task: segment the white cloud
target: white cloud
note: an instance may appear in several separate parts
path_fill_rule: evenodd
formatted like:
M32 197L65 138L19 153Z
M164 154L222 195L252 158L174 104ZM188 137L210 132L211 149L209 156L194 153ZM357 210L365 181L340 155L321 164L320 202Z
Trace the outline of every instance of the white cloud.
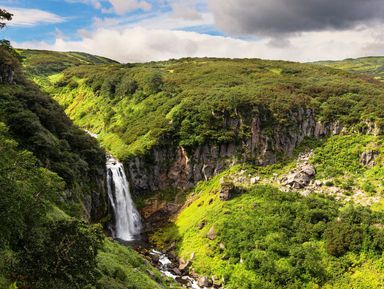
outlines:
M200 13L198 12L194 6L188 3L182 2L175 2L170 4L173 11L173 16L177 18L188 19L192 20L201 19L202 17Z
M113 11L117 13L118 14L122 15L130 11L135 11L133 10L141 9L146 11L151 9L152 5L148 2L140 0L108 0L108 3L109 1L113 8L113 10L107 9L103 9L104 12L111 12Z
M102 9L102 5L100 1L98 0L65 0L66 2L71 3L82 3L86 4L91 5L96 9Z
M120 15L136 10L140 9L146 11L150 10L152 6L150 3L144 0L65 0L66 2L71 3L82 3L86 4L91 5L95 8L100 10L105 13L116 13ZM107 8L102 4L107 2L113 7Z
M122 30L100 28L94 31L81 34L82 39L78 41L71 41L59 38L52 44L41 42L34 42L14 43L15 47L26 48L48 49L62 51L81 51L104 56L123 62L142 62L156 60L164 60L172 58L189 57L218 57L280 59L299 61L308 61L354 57L384 54L384 40L380 37L383 25L369 28L338 32L334 31L314 32L307 32L290 38L290 47L281 48L277 45L271 45L271 38L267 38L256 41L248 41L231 38L198 34L193 32L177 31L139 27L126 28Z
M45 11L37 9L27 9L21 8L5 7L5 9L14 15L12 20L9 24L9 26L34 26L40 24L48 24L61 23L66 20L65 18L50 12Z

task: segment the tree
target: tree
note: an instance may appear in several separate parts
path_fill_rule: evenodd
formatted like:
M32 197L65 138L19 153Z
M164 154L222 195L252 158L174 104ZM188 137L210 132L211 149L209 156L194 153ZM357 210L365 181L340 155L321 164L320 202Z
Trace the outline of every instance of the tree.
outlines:
M3 21L8 21L12 20L13 14L10 13L4 9L1 9L0 7L0 29L4 28L6 25L7 24Z
M96 256L103 243L103 236L100 226L92 226L78 220L73 219L69 220L50 221L32 229L19 244L20 248L19 252L20 261L15 269L15 273L21 277L20 282L25 281L24 288L45 289L57 288L66 289L94 288L99 275Z

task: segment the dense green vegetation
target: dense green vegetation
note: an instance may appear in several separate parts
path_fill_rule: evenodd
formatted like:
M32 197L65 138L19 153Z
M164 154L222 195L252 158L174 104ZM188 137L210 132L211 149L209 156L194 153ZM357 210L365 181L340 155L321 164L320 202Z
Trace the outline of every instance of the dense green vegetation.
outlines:
M40 91L36 85L25 79L20 70L18 62L7 49L0 49L0 61L6 66L2 69L11 69L16 72L12 83L0 83L0 120L7 124L9 131L21 147L32 152L37 158L40 165L57 173L65 182L66 193L62 194L63 200L69 212L79 215L83 215L81 204L97 186L96 181L102 174L105 162L104 153L94 139L72 124L71 120L67 117L60 106L48 96Z
M102 145L121 159L145 153L155 145L182 145L188 149L204 143L240 143L250 136L250 125L252 117L259 117L266 132L277 125L289 128L295 125L293 116L302 108L313 108L318 120L325 122L339 121L348 128L344 134L319 140L307 139L295 152L294 157L305 149L315 149L309 161L316 167L316 179L324 182L325 186L339 188L349 196L360 190L369 196L380 197L383 192L383 136L365 135L356 132L364 131L367 120L382 125L384 102L384 85L370 77L312 64L301 64L279 61L208 59L185 59L143 64L118 64L84 55L29 51L18 51L24 59L24 68L30 77L59 102L77 125L98 134ZM383 256L384 242L382 200L371 208L360 206L351 202L343 203L319 194L303 197L295 193L283 193L276 188L278 180L274 176L288 173L296 164L293 158L280 157L278 164L256 168L252 163L236 166L206 182L201 182L193 189L180 213L171 223L155 232L151 237L157 245L167 247L177 240L177 254L187 261L194 252L192 267L198 273L224 280L226 288L384 288ZM150 280L145 272L147 265L129 250L107 241L96 258L101 275L95 284L101 288L136 288L151 288L163 282L157 274ZM264 185L246 186L231 200L224 202L219 199L220 179L237 175L241 169L252 175L260 176ZM368 58L323 64L380 77L380 58ZM366 166L360 160L362 153L373 151L379 154L372 165ZM227 119L241 119L240 129L230 125ZM207 239L207 233L213 228L218 236L212 240ZM166 196L172 199L173 193Z
M316 148L311 162L316 166L317 178L330 181L337 186L347 190L352 194L356 189L360 189L371 195L377 195L381 196L383 192L384 181L383 136L361 135L348 135L334 136L329 138ZM378 154L371 166L367 166L361 163L361 155L365 152L377 152Z
M340 61L326 61L316 62L319 64L344 70L355 73L357 73L371 76L379 80L384 80L384 57L362 57L364 58L351 59L347 59Z
M24 289L79 288L115 289L122 288L163 288L171 286L155 270L132 250L107 240L103 233L100 225L92 225L83 221L86 216L83 200L91 199L98 177L102 183L105 164L105 155L96 141L80 129L74 126L58 104L43 93L33 84L24 78L16 54L6 41L0 44L0 233L0 288ZM103 209L99 208L103 217Z
M231 141L240 142L249 136L250 132L249 128L252 117L263 119L262 125L265 130L278 124L287 127L294 125L294 119L290 115L294 114L301 108L311 108L315 110L318 119L324 121L338 121L352 126L363 120L381 121L382 115L384 85L364 77L352 75L342 71L315 65L277 61L209 59L188 59L142 64L111 64L94 66L90 65L68 68L57 74L52 73L37 82L65 108L68 115L80 126L99 134L102 145L122 159L137 154L144 153L153 146L170 143L191 147L208 142L225 143ZM225 121L225 118L243 119L239 132Z
M0 215L1 219L0 228L1 233L0 242L0 288L6 288L10 280L18 280L21 287L25 284L34 288L52 288L52 284L60 284L61 288L81 288L85 285L95 283L94 277L96 252L101 241L101 234L80 222L75 220L51 218L46 218L48 211L52 210L51 202L57 198L56 194L62 190L64 183L61 178L54 173L39 166L36 158L30 152L18 149L18 144L11 137L5 125L0 122L0 185L1 189L0 200Z
M334 200L323 196L313 195L305 198L293 193L283 193L269 186L256 186L248 188L232 200L225 202L219 200L220 179L236 172L235 168L216 177L211 181L202 183L196 187L188 204L172 224L154 234L153 241L166 247L176 239L178 254L187 260L194 252L193 268L199 273L225 280L226 288L379 288L384 285L382 278L384 273L381 266L384 242L382 224L384 220L383 213L374 212L367 208L352 205L342 206ZM213 227L218 237L210 241L206 235ZM356 277L367 273L368 267L375 271L357 281Z
M101 278L98 280L97 289L148 289L179 288L179 286L175 283L162 277L160 272L159 272L150 265L148 261L145 261L136 254L132 249L107 241L97 257L98 261L98 267L101 273Z

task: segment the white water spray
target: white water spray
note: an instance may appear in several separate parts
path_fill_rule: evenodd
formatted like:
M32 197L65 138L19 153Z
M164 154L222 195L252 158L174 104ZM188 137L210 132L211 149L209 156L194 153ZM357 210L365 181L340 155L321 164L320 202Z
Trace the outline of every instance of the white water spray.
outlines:
M112 157L108 157L107 164L107 172L108 194L115 216L115 236L113 237L126 241L131 241L136 239L139 237L142 227L141 218L132 200L127 179L124 171L123 164Z

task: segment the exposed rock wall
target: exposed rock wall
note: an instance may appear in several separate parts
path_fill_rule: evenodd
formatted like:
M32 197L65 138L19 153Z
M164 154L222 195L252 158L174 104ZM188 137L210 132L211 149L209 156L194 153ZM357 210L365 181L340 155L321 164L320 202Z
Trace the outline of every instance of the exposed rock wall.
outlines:
M108 214L109 208L108 198L106 177L106 173L107 173L105 169L100 168L97 175L93 177L94 179L92 182L93 186L91 189L91 194L89 200L88 212L89 212L91 221L99 221Z
M0 84L14 84L15 82L16 73L19 72L20 65L16 59L4 48L0 46Z
M134 192L151 191L172 188L187 189L200 180L205 180L234 164L246 160L261 165L265 165L275 163L279 154L291 155L296 147L307 137L313 137L318 138L333 134L339 134L346 130L340 123L321 123L316 120L314 111L310 109L299 109L289 113L287 117L289 124L278 124L270 125L267 119L259 116L252 118L247 122L241 116L237 118L223 117L223 122L236 133L240 133L242 128L247 127L246 135L248 136L236 141L224 144L205 144L197 147L187 152L183 147L161 146L153 148L148 155L132 159L126 163L127 175ZM269 124L269 127L263 127L263 123Z

